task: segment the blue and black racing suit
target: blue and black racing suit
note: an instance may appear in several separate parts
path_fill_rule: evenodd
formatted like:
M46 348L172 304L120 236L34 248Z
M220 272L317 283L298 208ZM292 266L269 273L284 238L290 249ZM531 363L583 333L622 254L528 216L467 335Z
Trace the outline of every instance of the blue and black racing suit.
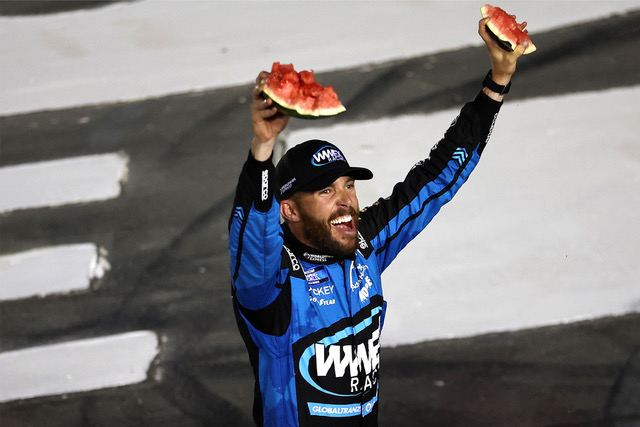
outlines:
M272 161L258 162L249 155L240 176L229 226L233 302L239 328L248 350L255 377L254 419L258 425L279 426L336 426L377 425L380 335L386 308L381 285L381 274L402 249L426 226L443 205L451 199L475 167L486 144L501 105L481 92L474 101L465 105L442 139L431 150L427 158L417 163L402 182L395 186L390 197L382 199L362 211L358 225L358 249L352 257L337 258L306 246L295 239L286 225L280 223L279 205L275 199L275 169Z

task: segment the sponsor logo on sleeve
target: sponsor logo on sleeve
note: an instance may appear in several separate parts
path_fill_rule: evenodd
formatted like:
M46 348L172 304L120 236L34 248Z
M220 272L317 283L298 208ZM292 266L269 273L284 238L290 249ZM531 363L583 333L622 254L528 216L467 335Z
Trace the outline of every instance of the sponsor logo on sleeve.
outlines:
M463 165L468 156L467 151L463 148L459 148L454 151L454 152L452 156L453 160L457 162L459 166Z
M360 250L364 250L368 248L368 244L367 242L362 235L358 232L358 245L360 249Z
M261 178L261 201L265 201L268 199L269 193L269 171L265 169L265 170L262 171Z
M236 218L241 221L243 220L244 216L244 212L242 208L243 207L236 207L234 210L234 218Z
M297 271L301 269L301 266L297 258L287 246L283 246L287 253L291 261L291 263L293 271Z
M496 113L493 118L492 121L489 131L485 140L485 142L486 144L489 140L493 131L496 120L498 116L498 113Z

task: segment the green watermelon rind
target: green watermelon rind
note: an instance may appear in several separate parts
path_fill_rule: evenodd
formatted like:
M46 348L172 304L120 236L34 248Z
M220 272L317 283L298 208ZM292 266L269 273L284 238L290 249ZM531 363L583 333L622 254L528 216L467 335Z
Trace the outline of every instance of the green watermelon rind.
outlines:
M516 48L517 44L512 41L509 37L501 33L500 29L490 20L489 20L486 26L489 30L492 35L496 37L500 42L502 42L501 46L506 49L512 51ZM535 51L536 47L526 33L525 36L528 40L529 44L528 48L522 54L529 54ZM481 8L481 13L483 18L489 17L488 8L489 7L501 10L506 14L502 9L490 5L486 5Z
M262 91L262 95L271 99L279 111L283 114L302 119L311 119L330 118L347 110L344 106L328 109L321 109L310 111L300 109L281 100L266 87L264 87Z

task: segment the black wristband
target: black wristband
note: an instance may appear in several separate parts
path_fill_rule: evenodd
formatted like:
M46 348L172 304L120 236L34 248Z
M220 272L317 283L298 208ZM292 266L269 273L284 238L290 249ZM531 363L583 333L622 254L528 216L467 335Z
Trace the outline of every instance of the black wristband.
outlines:
M489 70L483 82L483 87L486 87L492 91L502 95L509 93L511 85L511 81L505 86L498 84L492 80L491 70Z

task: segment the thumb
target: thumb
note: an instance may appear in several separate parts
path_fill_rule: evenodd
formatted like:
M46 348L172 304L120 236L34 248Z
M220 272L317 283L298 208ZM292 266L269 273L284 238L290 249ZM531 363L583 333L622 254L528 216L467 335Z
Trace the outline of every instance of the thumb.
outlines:
M526 41L521 44L516 46L516 47L514 50L514 52L518 57L524 54L525 50L529 47L530 43L527 41Z

